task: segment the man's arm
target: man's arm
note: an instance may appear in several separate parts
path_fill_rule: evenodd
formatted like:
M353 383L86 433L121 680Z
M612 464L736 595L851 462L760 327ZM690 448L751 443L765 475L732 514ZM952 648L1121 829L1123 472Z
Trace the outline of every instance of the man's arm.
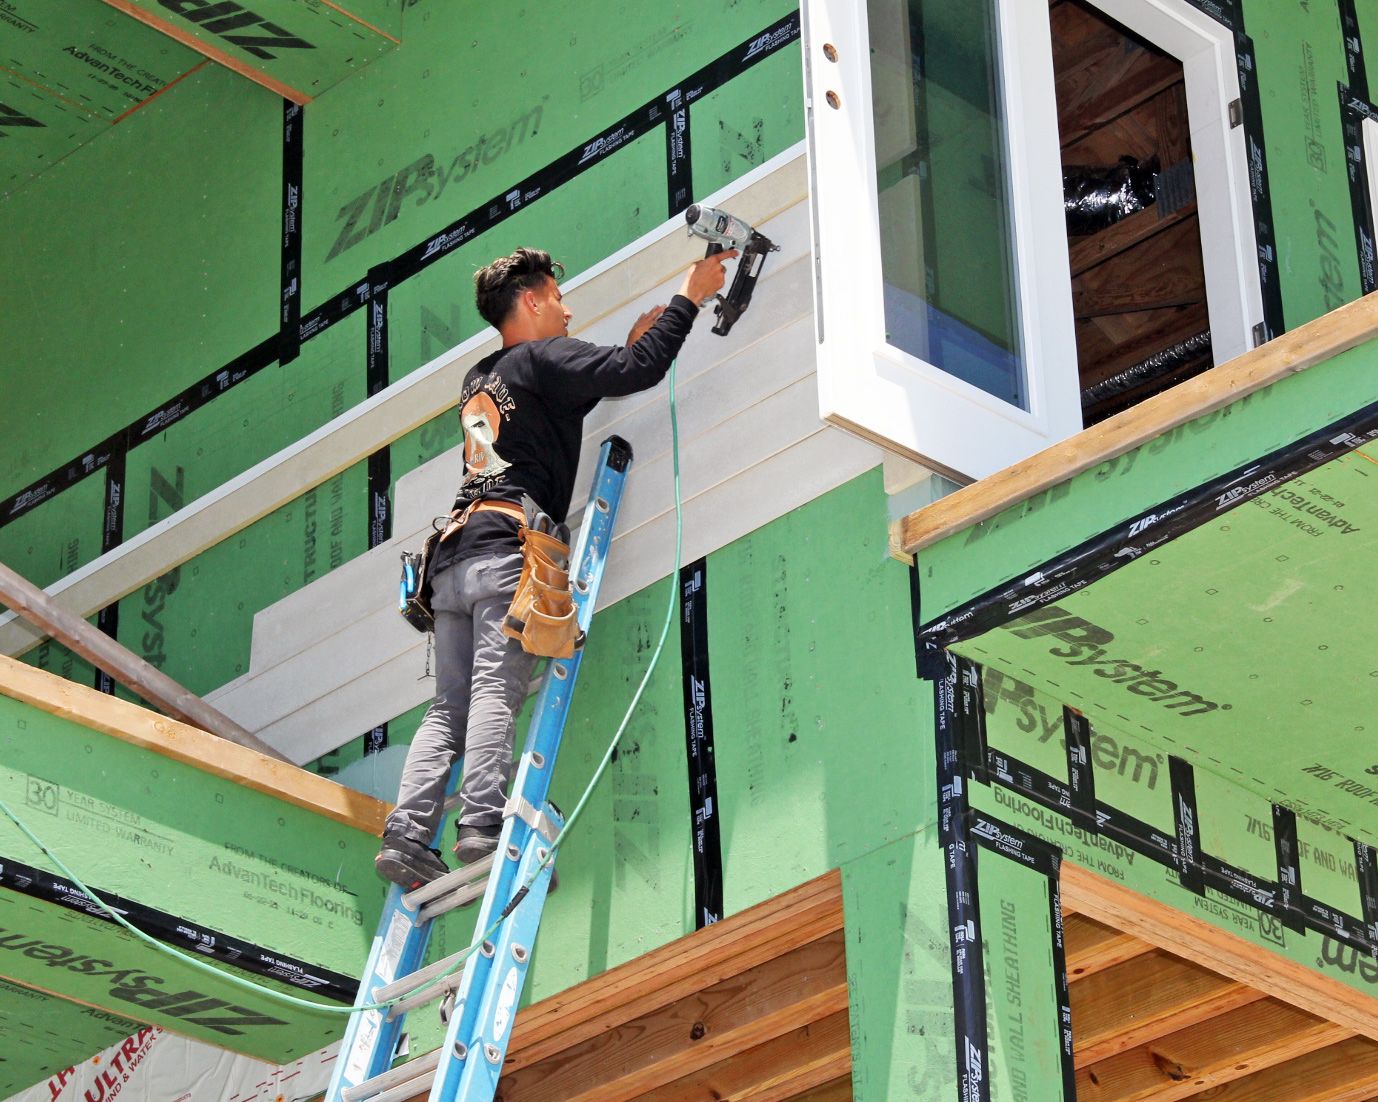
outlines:
M629 335L627 346L598 346L571 338L555 338L546 347L548 377L571 401L582 402L630 394L652 387L664 377L690 331L701 302L717 292L726 281L722 261L736 255L735 250L704 258L688 268L679 292L667 306L654 308L641 316Z

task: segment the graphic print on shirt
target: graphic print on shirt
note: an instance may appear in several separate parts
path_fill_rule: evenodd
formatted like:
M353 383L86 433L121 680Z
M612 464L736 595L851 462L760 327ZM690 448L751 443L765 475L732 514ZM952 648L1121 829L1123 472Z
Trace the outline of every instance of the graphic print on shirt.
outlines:
M460 416L464 437L465 476L464 483L466 489L485 487L500 481L511 464L496 449L504 418L516 410L516 404L504 382L497 376L490 374L479 379L472 392L463 396Z
M510 466L497 451L496 443L501 431L501 417L497 405L489 395L481 391L465 404L461 412L461 421L465 442L466 477L491 476L499 474Z

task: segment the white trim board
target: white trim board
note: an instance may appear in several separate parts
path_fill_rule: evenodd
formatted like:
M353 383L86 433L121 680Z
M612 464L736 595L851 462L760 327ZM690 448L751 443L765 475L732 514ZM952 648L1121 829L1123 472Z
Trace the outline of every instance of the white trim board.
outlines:
M337 628L318 623L314 639L297 637L297 654L283 655L269 668L256 670L210 694L207 699L273 745L293 762L306 763L335 749L369 729L431 699L434 682L423 679L425 642L372 594L395 583L396 554L387 544L307 587L323 586L345 570L351 570L350 584L323 608L349 622ZM814 429L787 446L745 466L737 476L709 487L685 502L684 562L694 561L878 465L879 451L839 430L816 424L810 380L794 414ZM675 544L675 517L671 510L614 540L599 604L608 605L663 579L670 574ZM260 614L255 633L266 620L290 620L294 614L284 603ZM778 409L764 411L768 419L783 421L789 416Z
M50 586L46 592L74 613L87 617L230 536L454 406L465 372L496 345L496 335L488 328L291 445ZM701 242L686 237L681 220L671 220L567 282L567 299L576 315L576 333L582 333L642 294L645 288L670 281L700 253ZM802 141L702 201L727 206L746 220L757 223L801 201L807 193ZM0 617L0 653L18 657L43 639L39 631L10 612Z

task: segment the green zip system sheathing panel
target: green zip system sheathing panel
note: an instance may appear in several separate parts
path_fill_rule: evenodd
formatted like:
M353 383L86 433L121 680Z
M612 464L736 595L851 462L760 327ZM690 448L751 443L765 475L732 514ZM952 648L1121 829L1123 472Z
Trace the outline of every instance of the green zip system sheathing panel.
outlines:
M1307 370L1178 427L1118 457L1105 462L922 551L919 556L922 619L932 621L988 589L1018 577L1110 527L1337 420L1378 397L1378 341L1369 341Z
M299 103L313 98L395 47L401 35L403 0L345 0L341 3L312 0L253 0L252 11L247 5L215 3L211 0L106 0L113 8L131 14L172 37L244 73Z
M900 1098L944 1099L957 1097L949 942L942 851L934 831L925 829L842 865L850 1023L853 1049L853 1097L856 1102L885 1102Z
M93 0L7 0L0 8L0 135L0 195L24 185L85 142L100 136L204 61L195 52Z
M365 312L359 311L303 342L295 360L258 367L243 381L226 386L214 372L278 332L283 172L283 110L273 95L209 65L183 80L101 141L0 207L0 223L13 224L38 268L25 287L14 287L17 357L7 360L10 385L77 395L97 386L101 401L26 402L24 413L0 411L11 444L0 493L11 493L67 460L75 442L99 442L133 423L119 519L124 540L358 404L367 393ZM597 5L558 25L538 13L476 8L463 14L427 0L407 9L411 38L303 112L301 307L304 313L581 143L792 10L778 0L756 0L709 17L687 3L667 6L651 17L633 4ZM119 603L117 638L201 693L244 672L252 613L367 547L371 513L363 464ZM395 381L483 328L473 306L471 272L521 243L547 246L574 275L663 222L668 214L665 130L658 126L386 293L386 381ZM760 61L695 102L690 117L695 189L719 187L802 137L797 42ZM0 558L45 585L64 574L76 538L79 567L100 554L103 477L100 471L0 528ZM401 437L387 452L389 483L459 441L457 418L449 413ZM121 209L119 250L109 266L70 263L107 237L110 205ZM202 380L219 393L189 414L171 399ZM82 322L56 324L52 303L82 303ZM559 53L560 67L527 62ZM523 41L521 63L514 65L512 41ZM97 178L103 199L88 201ZM328 514L328 545L318 533Z
M0 797L88 885L225 938L233 938L313 969L353 978L361 970L382 900L372 862L378 840L363 831L6 697L0 697ZM202 975L148 947L108 921L15 892L17 882L6 876L0 976L277 1062L328 1044L340 1026L338 1017L283 1006ZM191 989L267 1015L275 1022L226 1032L159 1008L155 996ZM10 874L23 865L65 879L64 874L7 820L0 824L0 862ZM33 948L34 938L113 965L81 964L73 955ZM256 980L310 997L311 984L290 989L260 975ZM159 979L138 980L114 974L125 967Z
M989 851L978 851L979 907L985 981L991 1102L1054 1102L1062 1098L1060 1039L1052 948L1053 940L1048 877Z
M895 1082L951 1083L954 1073L942 855L930 830L936 814L930 686L915 677L907 572L890 558L882 535L887 504L877 469L707 556L708 614L725 911L733 914L837 866L843 870L854 1027L865 1031L855 1050L858 1098L887 1099ZM692 931L695 900L678 631L671 630L658 668L600 788L560 854L560 888L548 902L524 997L537 1001ZM663 621L667 583L664 579L596 614L552 790L555 804L570 809L588 782L645 669ZM358 740L314 765L352 779L369 771ZM412 1020L414 1055L438 1045L442 1032L420 1013ZM393 743L411 738L420 709L389 724ZM465 941L450 930L430 955L456 951ZM890 953L906 953L901 976Z
M1096 724L1134 735L1317 821L1378 845L1378 755L1372 751L1372 698L1378 682L1378 663L1362 641L1373 624L1372 575L1378 548L1378 457L1361 448L1247 502L1133 561L1077 592L952 648L984 664L992 664L1082 711Z
M25 394L26 401L4 404L5 460L1 493L9 493L109 436L220 367L276 328L279 270L282 108L278 100L219 67L207 65L22 191L0 202L0 226L25 265L24 278L7 281L3 292L7 352L0 375L5 391ZM64 492L44 507L77 518Z
M1293 0L1243 0L1245 28L1254 42L1273 221L1286 326L1292 329L1361 295L1341 122L1336 96L1336 84L1348 84L1349 78L1338 5L1333 2L1297 3Z
M137 1032L141 1024L129 1018L84 1006L29 988L0 980L0 1036L5 1037L5 1051L0 1056L0 1091L7 1097L80 1060L85 1059ZM42 906L6 892L0 899L0 925L10 928L26 923L19 909Z

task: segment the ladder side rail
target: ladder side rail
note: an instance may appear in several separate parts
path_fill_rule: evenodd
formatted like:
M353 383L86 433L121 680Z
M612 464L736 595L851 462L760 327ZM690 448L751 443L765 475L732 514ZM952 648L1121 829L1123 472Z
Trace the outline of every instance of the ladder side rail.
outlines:
M494 1098L543 910L554 862L536 873L528 896L496 932L490 977L479 997L475 1015L477 1028L451 1097L466 1100L490 1100ZM517 871L517 879L524 884L535 872L547 852L542 845L527 844ZM557 828L563 823L552 809Z
M409 908L403 900L405 893L399 885L392 884L389 888L354 1004L356 1008L377 1001L377 992L392 982L417 970L423 961L429 941L431 923L419 921L420 905ZM344 1093L388 1070L403 1028L404 1016L400 1015L390 1020L386 1011L356 1009L349 1017L324 1102L344 1102ZM452 767L447 783L447 791L453 791L459 783L463 762L462 758ZM445 818L444 813L431 844L438 845L444 834Z
M579 625L585 632L590 625L630 459L630 448L617 437L605 441L577 543L573 591ZM529 724L527 739L512 789L530 807L551 814L546 798L583 653L581 648L569 659L551 659ZM460 1096L460 1085L467 1063L484 1059L483 1044L472 1044L479 1021L479 1008L491 979L496 943L493 956L476 954L462 977L443 1045L441 1060L429 1097L430 1102L453 1102L459 1096L470 1102L492 1098L492 1092ZM493 870L475 926L475 935L485 930L526 879L518 874L518 863L549 843L520 816L506 815L498 846L499 860ZM535 887L513 915L529 910L533 941L544 900L544 891L534 900ZM511 918L498 932L504 934ZM541 874L548 875L553 862Z

